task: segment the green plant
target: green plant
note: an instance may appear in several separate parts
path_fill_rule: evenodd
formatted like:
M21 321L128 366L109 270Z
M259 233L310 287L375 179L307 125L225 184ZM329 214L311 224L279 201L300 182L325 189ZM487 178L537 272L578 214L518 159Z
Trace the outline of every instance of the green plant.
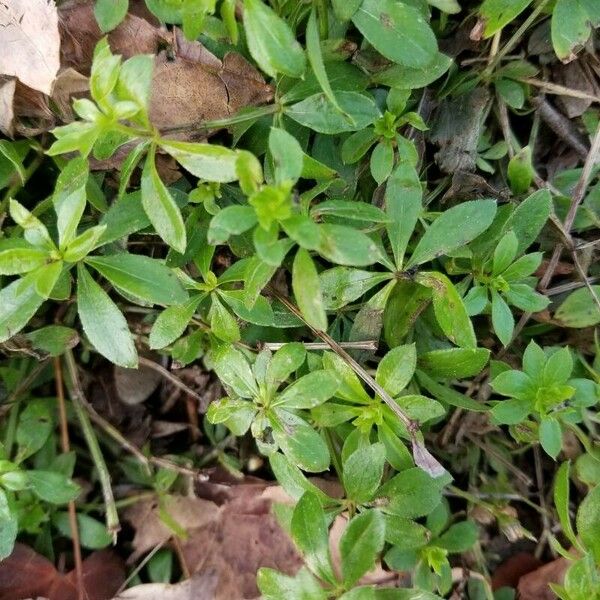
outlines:
M475 600L507 597L491 591L486 541L497 530L510 540L540 536L540 551L563 554L572 563L557 594L565 600L593 599L598 585L600 349L590 335L570 331L600 324L595 247L600 205L594 152L600 144L597 110L586 108L581 123L594 137L582 168L543 165L539 152L542 116L533 116L535 88L586 101L593 95L544 81L548 62L572 60L600 23L600 14L593 0L487 0L469 7L479 19L472 33L469 62L439 52L463 30L464 9L454 0L243 0L145 0L150 13L214 53L210 74L222 82L231 77L264 85L274 100L211 120L160 129L152 121L154 56L138 54L123 61L104 37L96 44L89 79L89 96L73 100L74 120L51 130L55 140L0 140L0 345L5 354L0 376L7 398L0 453L0 557L8 557L19 534L52 557L52 535L71 537L74 512L83 548L107 547L118 527L119 510L137 496L113 498L110 475L157 502L158 518L175 537L186 533L168 509L174 496L191 488L180 479L217 462L235 477L266 465L293 502L273 507L278 520L294 541L306 564L294 575L261 568L256 582L264 598L431 600L460 594ZM201 438L194 408L188 407L196 448L174 443L176 456L154 457L153 441L138 449L86 402L78 372L111 363L123 369L143 365L147 351L157 352L173 369L194 363L217 377L224 392L207 407ZM117 28L128 12L129 1L96 1L94 14L104 34ZM161 549L151 560L146 573L152 581L169 581L174 575L171 553ZM54 428L70 422L88 446L59 454ZM389 571L410 573L410 587L397 588L363 579L382 564ZM552 49L513 56L537 27L549 27ZM254 63L252 77L215 67L235 50L235 60ZM109 159L120 164L118 181L92 171L90 167ZM578 277L553 290L548 287L558 266ZM53 183L52 193L44 200L34 176L41 171ZM81 499L76 476L89 479L93 500ZM547 475L555 470L554 509L547 506ZM181 178L168 184L162 159L168 158ZM62 411L62 365L71 402ZM576 480L579 505L569 499L570 476ZM335 493L314 475L340 483ZM54 377L59 406L46 390ZM577 456L572 473L561 455ZM122 459L115 445L133 454ZM178 58L170 46L165 61ZM468 567L457 581L456 566ZM97 519L104 506L106 527ZM329 543L336 527L342 537Z

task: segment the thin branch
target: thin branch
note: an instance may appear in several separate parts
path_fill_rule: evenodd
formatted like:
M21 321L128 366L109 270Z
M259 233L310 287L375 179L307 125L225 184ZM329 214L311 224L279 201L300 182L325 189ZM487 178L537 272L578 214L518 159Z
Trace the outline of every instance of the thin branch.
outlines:
M84 600L84 590L83 579L82 558L78 526L75 503L72 499L68 504L68 511L69 525L71 533L77 586L76 587L78 600ZM66 454L70 452L70 446L64 390L62 369L59 357L54 357L55 382L60 425L62 453Z
M369 340L367 341L345 342L339 342L340 347L350 349L376 351L378 348L378 342L375 340ZM308 350L324 350L330 347L326 342L302 342L304 348ZM287 344L285 343L266 342L266 343L261 344L262 348L268 349L274 351L278 350Z
M167 369L155 362L140 355L139 360L139 364L154 370L170 381L174 385L195 399L199 402L203 402L203 398Z

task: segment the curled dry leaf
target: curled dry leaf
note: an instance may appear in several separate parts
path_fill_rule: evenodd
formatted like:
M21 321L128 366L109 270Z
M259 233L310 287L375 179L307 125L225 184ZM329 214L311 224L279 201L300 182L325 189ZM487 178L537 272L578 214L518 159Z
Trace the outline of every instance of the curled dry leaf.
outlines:
M215 594L218 582L218 577L216 573L199 574L195 575L189 579L177 584L146 584L135 586L123 592L112 600L212 600L216 597Z
M6 135L12 137L14 130L14 113L13 102L16 85L16 80L12 79L7 79L0 82L0 131Z
M117 366L114 367L114 380L115 386L119 399L126 404L132 405L142 403L154 392L161 380L161 374L145 366L141 365L138 369L128 369Z
M29 598L43 597L49 600L77 600L76 579L75 571L64 574L58 572L50 561L24 544L16 544L12 554L0 563L0 600L23 600ZM121 559L108 549L90 554L83 562L82 568L85 597L89 600L110 600L125 580L125 570Z
M59 50L60 46L60 38L58 28L58 15L54 0L0 0L0 46L3 50L0 54L0 74L17 77L23 84L46 94L51 94L53 84L60 66Z

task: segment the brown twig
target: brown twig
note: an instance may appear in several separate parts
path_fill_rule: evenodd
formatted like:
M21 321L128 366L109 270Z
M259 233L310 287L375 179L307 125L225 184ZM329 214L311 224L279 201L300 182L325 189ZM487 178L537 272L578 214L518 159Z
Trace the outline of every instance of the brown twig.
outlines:
M201 403L203 402L203 398L167 369L155 362L140 355L139 360L139 364L154 370L167 379L174 385L196 400Z
M62 452L66 454L70 451L70 447L64 389L62 369L59 357L54 357L54 363L55 381L60 427ZM73 500L68 503L68 511L69 523L72 539L74 561L77 586L76 584L78 600L84 600L83 572L82 565L82 558L75 503Z

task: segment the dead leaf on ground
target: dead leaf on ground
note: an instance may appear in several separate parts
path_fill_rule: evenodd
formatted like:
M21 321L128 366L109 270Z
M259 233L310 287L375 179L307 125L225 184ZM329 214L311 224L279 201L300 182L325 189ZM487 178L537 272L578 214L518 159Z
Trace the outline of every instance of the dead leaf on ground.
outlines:
M484 87L478 87L470 92L453 99L444 100L440 106L429 139L441 148L435 155L435 159L441 170L451 174L457 171L474 171L476 165L477 147L486 113L485 108L489 99L489 93Z
M555 583L562 584L564 575L571 563L566 559L561 557L521 577L518 584L518 591L520 600L555 600L556 596L549 587L549 583Z
M7 79L0 82L0 131L11 138L14 130L14 112L13 103L16 85L16 79Z
M76 579L75 571L64 574L58 572L50 561L24 544L17 543L10 556L0 563L0 600L23 600L29 598L43 597L49 600L77 600ZM122 560L110 550L103 550L92 554L82 562L83 584L87 600L110 600L125 580L125 570Z
M520 578L540 567L541 561L532 554L527 552L519 552L509 558L499 565L494 574L491 582L493 591L503 587L509 587L516 588Z
M139 369L126 369L115 365L113 372L115 386L119 399L124 403L130 405L140 404L149 398L152 393L156 390L161 380L161 375L155 370L140 364Z
M215 486L214 495L219 501L173 496L168 501L166 508L168 513L187 534L187 539L180 541L182 556L190 573L205 576L212 574L217 580L215 593L211 596L211 600L251 599L259 596L255 580L258 567L271 567L289 574L295 573L302 563L291 541L280 527L271 512L272 501L291 501L279 486L272 486L262 483L232 486ZM160 521L157 502L147 501L136 504L123 515L135 529L133 561L143 554L168 540L173 533Z
M218 582L218 575L214 572L208 572L205 574L199 574L195 575L189 579L177 584L146 584L135 586L123 592L112 600L214 600ZM233 597L229 600L236 600Z
M54 0L0 0L0 48L4 48L0 55L0 74L16 76L23 84L49 95L60 66L59 54L60 44L57 9Z

